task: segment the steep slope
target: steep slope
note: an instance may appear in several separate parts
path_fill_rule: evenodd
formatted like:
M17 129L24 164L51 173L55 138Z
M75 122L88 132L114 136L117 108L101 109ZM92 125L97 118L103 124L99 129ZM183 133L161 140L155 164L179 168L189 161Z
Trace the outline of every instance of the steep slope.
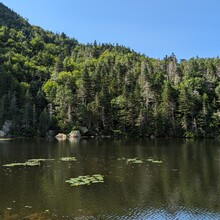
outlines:
M1 3L0 4L0 26L4 25L5 26L10 27L8 28L13 28L18 30L23 28L26 27L30 26L28 22L16 13L14 12L10 9Z
M87 127L92 135L110 134L119 135L130 135L166 137L176 136L181 137L217 137L220 132L220 113L219 109L220 91L220 58L209 58L205 59L195 58L178 62L174 54L161 60L153 59L137 53L123 46L97 43L83 45L63 34L56 34L31 25L21 17L6 7L0 4L0 104L0 129L7 119L12 123L10 134L15 135L45 135L50 130L68 132L81 126Z

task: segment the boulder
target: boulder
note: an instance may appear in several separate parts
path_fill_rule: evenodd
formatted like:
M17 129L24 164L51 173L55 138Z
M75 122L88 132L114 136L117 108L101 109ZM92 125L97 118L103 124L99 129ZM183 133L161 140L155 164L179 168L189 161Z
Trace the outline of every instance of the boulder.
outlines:
M77 138L81 138L81 134L79 130L74 130L73 132L72 130L68 136L69 139Z
M155 139L155 136L154 135L150 135L150 139Z
M55 132L52 130L48 130L47 135L47 137L51 138L55 136Z
M59 140L66 140L67 137L68 136L62 133L60 133L56 135L55 138Z
M8 120L7 119L4 123L3 128L2 130L6 133L9 133L11 129L12 123L12 121Z
M0 130L0 138L2 138L6 136L6 133L4 131Z
M88 128L80 126L79 129L82 135L83 134L84 134L88 132Z

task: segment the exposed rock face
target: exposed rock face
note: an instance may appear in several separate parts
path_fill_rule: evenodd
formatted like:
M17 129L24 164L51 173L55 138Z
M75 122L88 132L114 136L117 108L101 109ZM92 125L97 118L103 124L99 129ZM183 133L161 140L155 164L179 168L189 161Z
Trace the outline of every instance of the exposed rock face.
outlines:
M82 137L81 136L81 135L80 131L76 130L75 131L71 131L71 132L68 136L69 139L78 138Z
M6 136L5 132L1 130L0 131L0 138L2 138Z
M56 135L55 138L59 140L66 140L67 137L68 136L62 133L60 133Z
M169 80L173 81L175 85L178 84L179 80L180 82L180 78L177 70L177 60L174 54L171 54L173 55L168 58L168 61L169 59L167 68L168 76Z

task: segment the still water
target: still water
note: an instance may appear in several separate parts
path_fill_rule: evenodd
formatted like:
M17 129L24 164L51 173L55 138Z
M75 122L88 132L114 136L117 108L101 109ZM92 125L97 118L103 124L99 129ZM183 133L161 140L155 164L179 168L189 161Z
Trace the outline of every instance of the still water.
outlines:
M119 140L101 139L97 140L91 139L84 139L74 142L67 141L59 142L55 140L37 139L21 139L10 141L0 141L0 219L4 220L23 219L74 219L78 220L109 219L123 220L138 219L220 219L220 141L212 140L193 141L189 140L159 140L131 139ZM104 183L98 183L73 187L64 181L75 177L96 174L104 175ZM38 159L41 158L55 160L41 162L41 166L26 166L4 167L4 164L24 162L30 159ZM60 157L75 157L77 161L62 162ZM128 159L138 158L142 163L130 163ZM160 163L155 163L151 161L160 161Z

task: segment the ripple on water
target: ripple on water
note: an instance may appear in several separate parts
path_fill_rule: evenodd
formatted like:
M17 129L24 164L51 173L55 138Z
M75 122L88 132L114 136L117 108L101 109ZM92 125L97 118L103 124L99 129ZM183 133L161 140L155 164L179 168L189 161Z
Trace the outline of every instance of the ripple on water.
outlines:
M202 220L200 219L209 220L219 220L220 218L220 213L214 213L205 211L200 209L186 210L179 210L174 213L170 213L163 209L153 209L155 208L150 209L143 211L145 210L140 209L140 207L136 207L136 208L132 210L126 215L119 215L122 213L115 214L111 214L109 213L105 215L99 217L98 219L102 219L111 220L111 219L118 220L165 220Z

